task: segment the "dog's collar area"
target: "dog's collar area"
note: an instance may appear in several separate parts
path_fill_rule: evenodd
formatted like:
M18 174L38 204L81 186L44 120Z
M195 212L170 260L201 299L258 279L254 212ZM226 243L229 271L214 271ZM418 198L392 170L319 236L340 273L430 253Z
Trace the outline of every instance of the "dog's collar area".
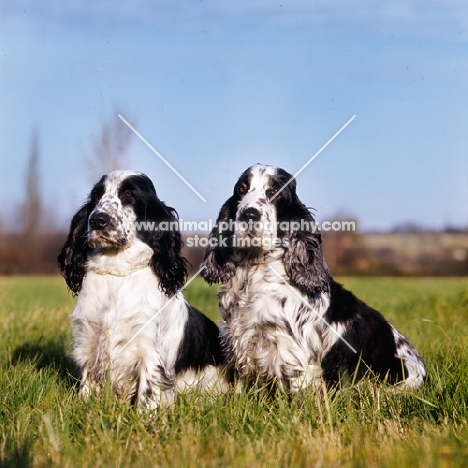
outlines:
M134 265L128 265L127 267L123 266L119 269L97 268L90 268L95 273L101 275L108 275L120 277L125 277L131 275L131 274L146 268L150 266L149 260L140 262Z

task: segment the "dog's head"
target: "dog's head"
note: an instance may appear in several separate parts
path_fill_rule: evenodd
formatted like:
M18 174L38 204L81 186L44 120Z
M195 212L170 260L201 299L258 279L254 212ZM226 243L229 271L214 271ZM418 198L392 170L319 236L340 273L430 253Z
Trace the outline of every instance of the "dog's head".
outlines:
M285 255L282 256L286 271L292 283L311 296L328 289L329 272L324 259L321 235L317 229L316 223L310 212L299 199L296 192L296 181L291 174L280 168L258 164L249 168L243 173L235 184L233 194L222 206L216 225L210 235L210 242L205 254L205 263L204 278L211 283L225 283L235 274L235 270L253 258L257 260L266 254L281 249Z
M187 272L186 260L180 254L182 243L177 224L177 214L174 209L166 205L158 198L153 183L146 175L132 171L114 171L102 177L90 192L87 201L75 215L72 220L68 237L59 254L58 263L70 289L76 294L79 292L86 269L88 254L91 249L114 254L126 248L138 239L149 245L154 251L150 264L160 280L161 288L169 295L175 293L182 285ZM171 229L162 230L158 229L160 222L169 222Z

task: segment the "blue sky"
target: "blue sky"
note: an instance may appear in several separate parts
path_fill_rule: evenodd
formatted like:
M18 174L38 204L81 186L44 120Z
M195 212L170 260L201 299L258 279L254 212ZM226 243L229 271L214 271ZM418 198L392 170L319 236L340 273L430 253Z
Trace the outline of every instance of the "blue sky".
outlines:
M136 136L132 143L127 166L149 174L161 198L176 208L184 220L214 219L241 172L256 162L280 166L294 174L353 114L357 118L298 177L298 193L305 204L314 208L320 221L348 214L358 218L361 230L386 229L408 221L434 228L468 225L468 6L465 2L416 0L385 2L375 0L213 1L82 1L75 2L18 0L4 5L0 25L0 196L3 201L0 216L5 226L12 220L22 199L31 133L35 126L40 131L41 183L47 205L53 209L55 224L64 227L91 189L83 157L99 130L103 119L117 118L117 109L208 201L203 204Z

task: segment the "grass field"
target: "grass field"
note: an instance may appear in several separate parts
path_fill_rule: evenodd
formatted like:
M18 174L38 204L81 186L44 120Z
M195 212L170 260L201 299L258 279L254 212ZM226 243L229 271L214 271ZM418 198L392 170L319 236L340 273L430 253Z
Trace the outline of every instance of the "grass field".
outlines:
M346 286L381 312L412 340L426 361L431 380L419 391L412 394L394 394L371 380L337 394L319 395L307 391L292 398L282 394L268 396L260 389L251 389L218 397L181 396L174 407L164 408L152 416L139 414L107 391L99 398L83 401L76 394L74 369L67 356L70 350L70 329L68 317L75 303L61 278L0 278L0 466L27 467L31 466L88 467L114 466L157 467L277 467L407 467L467 467L468 460L468 279L341 279ZM185 293L188 299L212 318L217 318L216 290L196 280Z

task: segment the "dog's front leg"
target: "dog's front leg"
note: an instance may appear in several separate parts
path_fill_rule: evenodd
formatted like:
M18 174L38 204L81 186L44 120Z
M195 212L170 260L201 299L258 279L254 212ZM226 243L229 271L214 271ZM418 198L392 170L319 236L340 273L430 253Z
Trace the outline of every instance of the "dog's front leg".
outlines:
M322 369L320 365L310 364L304 368L306 369L294 373L294 376L290 377L288 384L289 385L288 390L292 393L296 393L308 387L312 387L313 389L317 389L321 387Z
M138 390L137 403L140 409L156 410L160 405L169 405L173 403L175 398L174 393L174 376L167 372L160 363L156 366L150 367L142 364L140 371Z
M81 370L80 386L78 392L79 396L85 399L89 397L92 392L99 394L101 390L101 386L99 384L89 377L88 369L86 367Z

